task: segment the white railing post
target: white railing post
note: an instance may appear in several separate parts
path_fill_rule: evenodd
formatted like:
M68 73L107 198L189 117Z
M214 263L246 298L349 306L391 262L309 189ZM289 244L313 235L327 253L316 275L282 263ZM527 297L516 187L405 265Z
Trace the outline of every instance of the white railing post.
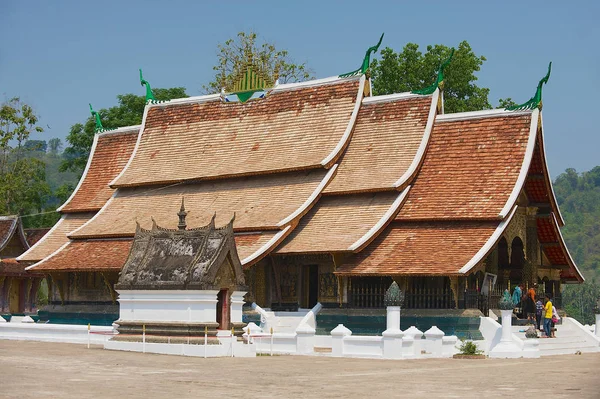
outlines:
M91 332L90 334L91 327L90 323L88 323L87 336L87 349L91 348L90 347L90 346Z
M386 306L387 314L387 320L386 318L387 329L382 333L383 339L383 357L390 359L400 359L402 356L402 341L403 333L400 329L400 306Z
M347 328L342 324L340 324L329 333L332 337L332 357L343 357L344 353L343 343L344 337L352 335L352 331Z

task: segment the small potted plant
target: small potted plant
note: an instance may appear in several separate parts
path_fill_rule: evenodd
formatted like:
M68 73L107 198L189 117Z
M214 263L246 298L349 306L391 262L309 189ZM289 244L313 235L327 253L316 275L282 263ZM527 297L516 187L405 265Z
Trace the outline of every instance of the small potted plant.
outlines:
M459 349L460 353L453 355L453 358L458 359L484 359L487 357L483 353L483 351L479 349L475 343L471 341L463 341Z

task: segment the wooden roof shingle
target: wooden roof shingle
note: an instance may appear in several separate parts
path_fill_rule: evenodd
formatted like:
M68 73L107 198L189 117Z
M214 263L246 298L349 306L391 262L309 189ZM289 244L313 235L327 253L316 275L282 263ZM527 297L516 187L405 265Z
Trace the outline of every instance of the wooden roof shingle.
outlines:
M159 225L168 228L176 228L178 220L176 214L183 196L188 212L187 221L190 226L206 224L216 212L216 225L226 224L235 212L235 222L234 227L236 231L279 230L284 227L281 222L302 207L311 197L314 202L326 180L331 178L331 173L324 169L259 176L253 176L234 179L209 181L197 183L174 185L161 188L121 188L92 221L72 234L72 238L124 237L133 237L136 226L136 220L144 227L149 228L153 217Z
M525 158L532 121L530 112L499 117L479 118L460 120L436 121L422 166L415 179L407 200L396 219L403 220L494 219L498 219L517 183Z
M339 79L329 83L284 90L275 90L264 99L239 103L224 103L217 99L205 101L150 105L146 109L145 124L131 161L112 183L114 187L136 186L259 174L330 166L323 163L335 150L341 154L344 146L338 147L352 127L352 118L358 111L364 79Z
M77 187L71 196L58 210L64 213L98 211L111 196L114 191L108 185L121 171L128 161L133 151L139 130L139 126L122 128L115 132L107 132L96 135L85 171Z
M339 164L336 176L323 193L344 193L362 191L374 191L384 189L393 189L402 177L406 177L401 184L410 184L408 173L414 174L421 159L420 148L424 151L429 137L426 127L429 117L432 125L435 114L435 108L437 96L411 96L383 102L369 102L365 99L358 114L352 138ZM413 170L409 171L414 163Z

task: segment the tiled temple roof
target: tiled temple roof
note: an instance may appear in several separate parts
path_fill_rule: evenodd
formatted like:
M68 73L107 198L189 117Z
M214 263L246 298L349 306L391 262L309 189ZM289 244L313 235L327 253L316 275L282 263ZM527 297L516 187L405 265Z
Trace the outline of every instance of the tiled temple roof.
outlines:
M77 240L68 242L58 251L32 266L28 267L27 270L35 272L68 271L120 271L128 256L131 245L131 240Z
M315 168L330 167L343 150L349 137L362 94L363 78L338 79L328 83L300 86L293 89L274 90L267 98L245 103L224 103L214 96L198 100L152 105L146 108L145 122L141 136L130 162L112 184L114 187L135 186L249 175Z
M235 227L236 231L281 230L285 225L285 219L301 210L294 218L299 218L317 198L320 191L333 174L324 169L308 171L301 171L262 176L253 176L241 178L169 186L164 188L129 188L119 189L117 193L92 221L72 234L72 238L109 237L131 237L135 234L136 220L143 226L150 227L152 216L161 227L176 228L177 220L172 210L177 210L183 196L189 210L188 221L189 225L202 225L216 213L216 224L225 224L236 213Z
M496 221L475 221L471 222L457 221L437 221L433 222L394 222L381 234L376 238L374 242L349 262L338 268L337 273L343 275L457 275L460 269L472 259L494 233L500 222Z
M392 192L380 192L378 193L366 193L350 195L325 196L318 203L307 215L303 217L298 226L275 252L279 254L355 251L359 250L378 234L393 218L400 207L406 193Z
M404 206L395 219L399 220L478 219L501 219L500 215L516 185L524 162L532 122L531 113L507 113L501 117L495 117L460 120L436 121L425 158Z
M0 252L6 246L17 230L19 225L19 220L18 216L0 216Z
M88 163L78 185L71 196L58 210L65 213L97 211L104 205L114 192L108 185L121 171L128 161L133 151L137 138L140 126L133 126L95 135Z
M361 106L351 141L341 160L335 177L324 191L325 194L336 193L393 189L409 182L410 178L416 173L426 147L434 117L437 98L437 92L432 96L406 96L388 99L387 101L372 101L380 97L366 98ZM425 129L429 120L429 129Z
M27 241L30 247L34 245L47 234L50 230L50 228L27 228L29 229L25 229L25 233Z
M19 261L28 262L37 262L47 257L57 250L62 246L69 241L66 235L77 228L78 228L91 219L94 214L93 212L86 213L64 214L61 218L48 233L27 251L16 259Z

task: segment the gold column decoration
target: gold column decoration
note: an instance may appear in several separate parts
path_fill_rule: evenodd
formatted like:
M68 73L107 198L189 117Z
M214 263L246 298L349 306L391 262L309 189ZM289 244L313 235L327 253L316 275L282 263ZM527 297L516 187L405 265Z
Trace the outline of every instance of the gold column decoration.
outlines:
M59 274L51 274L51 276L58 290L61 301L61 304L64 305L65 295L64 291L65 287L64 286L65 284L64 277Z
M31 278L27 278L26 280L24 296L24 309L30 308L32 307L28 306L29 303L31 298L30 297L32 285L32 280Z
M100 272L104 282L109 291L111 298L113 304L116 304L117 300L117 293L114 289L114 287L105 273L106 272Z
M454 308L457 309L458 307L458 300L459 302L458 293L458 276L450 276L450 287L452 291L454 298L455 304Z

